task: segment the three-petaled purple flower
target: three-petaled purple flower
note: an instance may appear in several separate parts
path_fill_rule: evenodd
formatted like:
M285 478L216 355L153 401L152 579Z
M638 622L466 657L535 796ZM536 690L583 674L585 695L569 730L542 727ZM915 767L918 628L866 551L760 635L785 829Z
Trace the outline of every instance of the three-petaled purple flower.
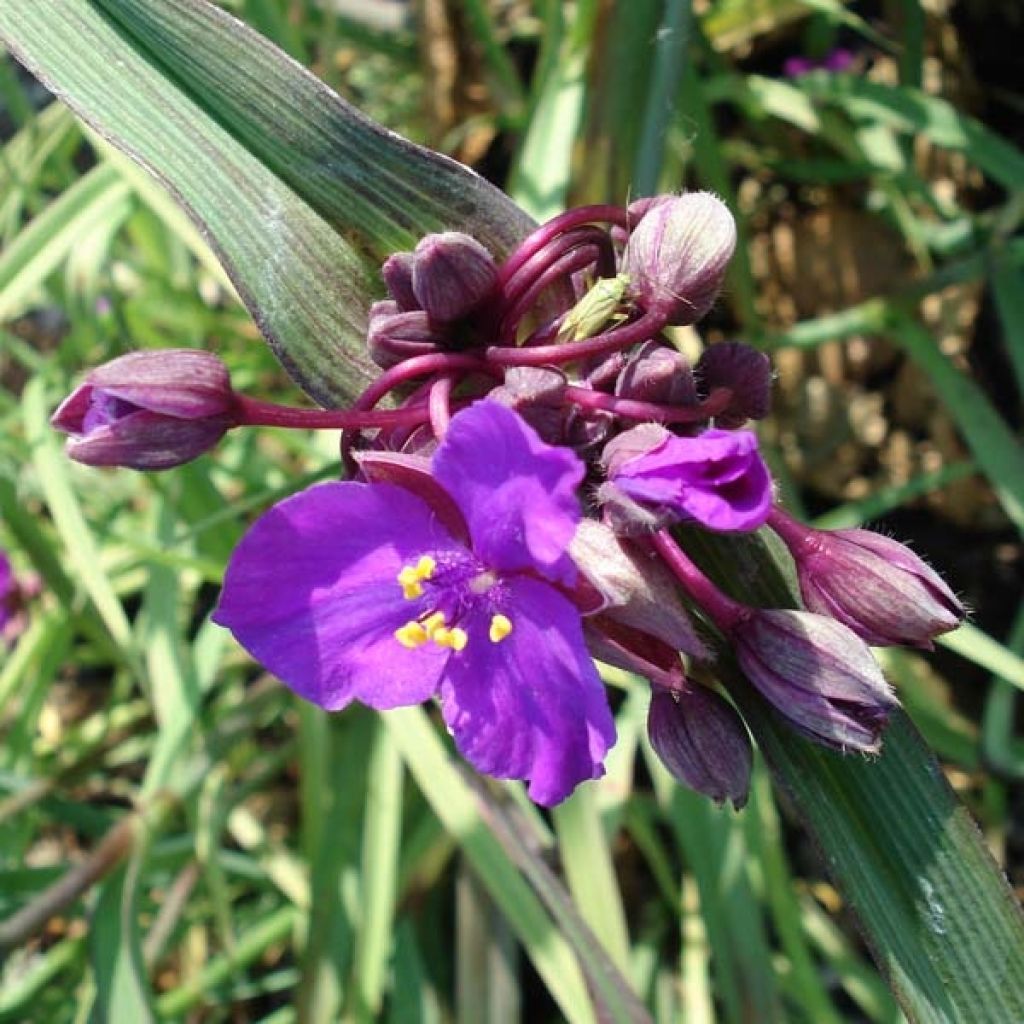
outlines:
M432 460L432 477L444 491L440 500L391 483L332 482L315 486L276 505L254 523L232 556L215 620L230 629L253 656L304 698L333 711L355 700L381 710L437 698L459 750L479 771L501 778L529 779L529 795L540 804L557 804L582 780L599 777L616 732L603 687L585 646L580 614L568 595L578 573L567 551L581 517L575 492L584 475L584 465L573 452L544 443L516 413L487 399L456 415Z

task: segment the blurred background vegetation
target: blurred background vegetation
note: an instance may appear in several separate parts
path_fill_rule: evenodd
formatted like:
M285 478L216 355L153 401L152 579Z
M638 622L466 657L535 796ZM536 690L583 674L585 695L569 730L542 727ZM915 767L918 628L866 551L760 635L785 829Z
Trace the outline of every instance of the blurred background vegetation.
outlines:
M161 475L92 471L66 462L46 418L87 368L131 349L189 345L218 351L241 389L287 402L303 400L268 351L201 237L152 179L85 129L10 59L0 63L0 536L18 571L42 578L25 630L0 657L0 1021L335 1021L558 1021L572 1002L544 928L520 945L457 849L457 826L428 802L388 733L358 708L331 718L294 700L207 621L228 554L250 517L281 496L337 471L337 437L273 431L231 434L214 456ZM540 219L571 203L620 202L661 189L712 188L736 211L742 238L723 299L701 327L703 341L740 337L771 350L778 372L774 413L761 434L787 503L821 525L873 524L915 544L973 609L972 622L931 655L887 651L883 665L1019 892L1024 880L1024 754L1016 696L1024 684L1024 463L1019 438L1024 390L1024 99L1017 60L1024 49L1024 9L999 0L532 0L238 0L223 3L379 122L476 167ZM511 787L503 856L526 871L563 929L588 926L657 1021L899 1021L899 1013L808 840L759 766L749 809L735 815L675 787L645 749L643 688L617 676L620 740L607 778L544 819ZM564 907L547 863L556 848L576 910ZM839 49L847 71L813 69Z

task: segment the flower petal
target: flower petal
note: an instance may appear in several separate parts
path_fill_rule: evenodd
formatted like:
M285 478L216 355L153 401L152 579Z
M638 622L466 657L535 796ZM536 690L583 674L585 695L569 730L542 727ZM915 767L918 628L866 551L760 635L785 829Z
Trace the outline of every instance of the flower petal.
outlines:
M758 453L756 435L749 431L729 431L710 429L695 437L668 436L661 444L644 454L622 462L612 473L614 484L633 501L662 505L684 519L694 520L710 529L725 531L755 529L764 523L770 511L772 499L770 474Z
M574 565L566 553L581 515L575 492L584 477L584 465L571 450L546 444L517 414L493 401L484 400L455 416L433 460L434 475L458 504L468 524L476 555L491 568L505 571L534 570L555 581L571 583L575 576Z
M425 553L452 552L456 557L468 554L438 524L429 507L419 498L393 485L345 482L316 485L276 505L255 522L233 553L214 620L229 629L253 656L301 696L329 710L339 709L354 699L379 709L418 703L433 694L450 652L431 644L409 650L398 643L393 632L422 611L417 602L405 600L396 576Z
M503 611L512 623L512 633L496 644L487 639L488 624L479 612L466 628L471 640L464 651L450 660L440 691L444 716L463 755L480 771L501 778L529 779L529 796L540 804L553 805L568 796L579 782L604 775L603 760L615 737L614 724L601 681L585 647L579 613L558 590L540 581L520 577L505 581L507 600Z

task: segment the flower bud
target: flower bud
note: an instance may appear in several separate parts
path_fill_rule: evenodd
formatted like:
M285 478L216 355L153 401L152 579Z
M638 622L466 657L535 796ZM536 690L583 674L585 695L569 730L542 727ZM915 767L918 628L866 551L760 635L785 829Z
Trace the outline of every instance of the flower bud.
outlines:
M735 709L715 692L699 685L692 685L687 689L675 691L654 687L647 722L647 728L652 747L669 772L683 784L711 798L720 804L729 799L737 810L747 803L752 765L752 748L749 734Z
M830 616L843 624L874 647L903 645L931 649L933 638L958 627L966 614L963 607L943 580L906 546L884 536L861 529L820 531L805 527L776 510L770 522L789 547L795 561L804 602L810 611Z
M698 636L679 598L673 577L662 561L655 556L625 547L608 527L585 517L579 524L569 548L570 555L580 571L583 581L596 592L598 599L585 609L587 615L600 611L609 619L659 639L675 652L682 652L699 659L705 659L709 656L707 648Z
M374 363L383 369L388 369L408 358L435 352L444 340L443 336L431 322L426 313L420 310L401 311L395 301L379 301L372 305L368 318L367 343L369 354Z
M698 399L694 377L688 362L683 355L674 349L652 340L641 344L627 361L615 384L615 395L634 400L683 406L695 405Z
M715 414L716 425L726 428L741 427L748 419L762 419L768 414L770 407L772 375L771 362L767 355L742 342L721 342L707 348L698 361L695 371L702 395L707 396L717 388L726 388L733 393L727 409Z
M457 232L426 235L416 246L412 263L412 288L419 306L434 320L445 323L461 319L479 308L497 290L498 268L493 258L482 244L470 236Z
M738 621L731 632L737 660L751 682L792 726L812 739L836 749L875 752L879 749L881 731L897 701L866 644L846 627L824 616L799 611L756 609Z
M415 310L419 308L413 288L413 274L414 254L410 252L396 252L387 258L381 268L381 273L391 299L397 304L397 309L403 312Z
M666 324L691 325L707 313L717 296L736 243L735 222L727 207L709 192L688 193L650 206L630 235L623 257L623 270L630 278L634 296L646 311L663 316Z
M605 448L602 459L610 481L619 493L661 518L667 516L677 521L694 522L716 531L752 530L763 524L771 511L771 477L758 452L756 436L752 432L709 429L694 437L681 437L651 425L643 425L621 435Z
M167 350L129 353L93 370L55 412L50 423L59 430L70 435L66 449L72 459L92 466L123 466L143 470L165 469L188 462L214 446L235 422L235 399L226 367L215 355L197 350Z

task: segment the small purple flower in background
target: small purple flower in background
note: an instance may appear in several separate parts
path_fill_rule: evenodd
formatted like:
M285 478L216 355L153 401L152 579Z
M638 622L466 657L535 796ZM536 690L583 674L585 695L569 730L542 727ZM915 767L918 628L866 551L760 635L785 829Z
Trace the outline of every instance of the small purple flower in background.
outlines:
M854 62L854 53L844 48L836 48L828 53L824 58L817 60L801 56L790 57L783 63L783 73L788 77L799 77L817 70L823 70L835 73L839 73L849 70Z
M479 771L501 778L528 779L531 798L544 805L560 802L579 782L603 775L603 758L614 741L614 726L603 687L584 643L580 614L563 589L575 584L577 572L567 550L581 517L575 493L585 467L573 452L545 444L514 412L485 400L456 415L432 460L433 476L452 502L441 511L415 492L392 484L345 482L320 484L280 503L255 522L232 555L215 621L229 628L253 656L304 698L333 711L355 700L381 710L437 698L459 750Z
M93 466L121 466L144 470L166 469L190 461L217 444L234 422L235 399L226 365L211 353L186 349L133 352L94 369L56 411L51 420L54 427L70 435L66 448L69 458Z
M0 637L4 634L8 625L16 611L16 602L18 594L18 588L10 561L5 551L0 550Z
M611 486L600 489L599 496L614 503L617 494L667 521L695 522L715 531L753 530L765 522L771 509L772 492L770 475L758 452L756 435L749 431L727 431L711 428L694 437L681 437L649 424L627 432L605 447L604 460Z

